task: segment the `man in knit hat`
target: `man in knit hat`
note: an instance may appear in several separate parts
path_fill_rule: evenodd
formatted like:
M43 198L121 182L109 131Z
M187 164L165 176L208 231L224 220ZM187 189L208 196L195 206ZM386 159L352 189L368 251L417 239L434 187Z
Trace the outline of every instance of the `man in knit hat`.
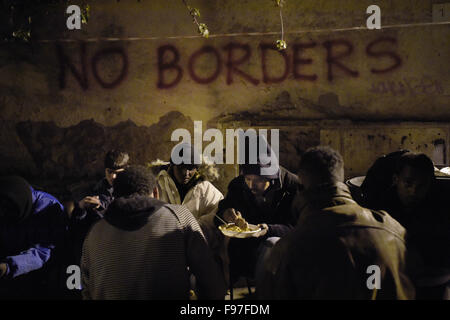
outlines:
M261 160L261 155L258 151L257 162L252 164L247 158L245 163L240 166L240 175L230 182L226 197L219 203L218 216L229 223L235 223L239 226L244 226L248 223L261 226L261 231L254 234L252 238L241 239L231 238L228 250L230 262L231 284L242 276L254 278L255 265L265 240L272 237L282 237L292 229L297 219L292 209L292 202L300 187L298 177L279 165L277 159L270 154L272 160L269 164ZM216 224L221 225L220 221L216 218ZM249 150L248 144L246 150ZM267 143L270 152L270 147Z

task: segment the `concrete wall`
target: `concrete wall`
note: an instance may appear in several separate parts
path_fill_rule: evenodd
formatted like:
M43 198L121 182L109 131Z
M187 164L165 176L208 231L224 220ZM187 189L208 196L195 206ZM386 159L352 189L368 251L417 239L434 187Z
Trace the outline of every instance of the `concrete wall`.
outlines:
M49 179L78 179L100 173L104 152L114 146L127 148L136 162L144 163L159 158L168 158L171 146L170 135L174 129L183 127L192 130L194 120L202 120L205 127L256 127L279 128L283 137L280 149L282 164L294 171L302 152L309 146L325 143L336 147L344 154L348 176L363 174L378 155L401 148L426 152L437 161L448 164L448 149L450 117L449 98L450 25L416 25L432 22L432 5L444 1L414 0L379 1L287 0L283 10L288 48L283 54L271 49L280 29L279 13L270 0L227 1L193 0L187 2L200 9L202 22L207 23L212 36L208 39L196 37L196 29L181 1L128 1L92 1L90 21L79 31L68 31L65 26L64 6L56 7L46 16L36 17L36 38L31 45L3 44L0 48L0 167L3 172L19 172L33 179L43 175ZM378 4L382 11L382 30L348 29L365 26L367 5ZM234 172L226 169L218 186L223 190ZM108 41L104 38L119 38L128 40ZM242 33L262 33L256 36ZM400 24L404 27L386 27Z

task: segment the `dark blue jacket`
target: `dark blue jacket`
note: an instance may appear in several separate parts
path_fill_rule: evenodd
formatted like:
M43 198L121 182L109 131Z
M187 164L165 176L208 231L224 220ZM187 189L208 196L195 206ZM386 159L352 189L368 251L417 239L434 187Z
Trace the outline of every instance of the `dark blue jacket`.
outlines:
M22 223L15 225L0 225L0 260L7 263L8 267L7 274L1 279L0 290L0 297L4 295L6 290L8 296L12 294L12 290L19 292L20 287L25 290L29 290L28 286L39 285L40 280L49 283L45 275L48 265L51 259L52 264L57 263L56 253L59 249L63 250L64 243L67 229L67 220L64 211L64 207L56 198L49 194L44 192L35 190L31 187L33 203L32 215Z

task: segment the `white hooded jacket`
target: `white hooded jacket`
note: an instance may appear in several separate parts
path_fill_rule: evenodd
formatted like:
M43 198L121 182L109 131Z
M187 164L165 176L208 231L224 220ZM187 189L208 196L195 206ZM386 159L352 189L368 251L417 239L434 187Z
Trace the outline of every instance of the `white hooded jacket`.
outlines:
M209 181L202 181L198 183L187 192L183 201L181 201L181 198L175 183L172 178L166 170L161 170L157 176L157 181L160 193L160 200L172 204L177 204L186 206L202 226L210 226L214 228L214 217L217 211L219 201L224 198L222 193Z

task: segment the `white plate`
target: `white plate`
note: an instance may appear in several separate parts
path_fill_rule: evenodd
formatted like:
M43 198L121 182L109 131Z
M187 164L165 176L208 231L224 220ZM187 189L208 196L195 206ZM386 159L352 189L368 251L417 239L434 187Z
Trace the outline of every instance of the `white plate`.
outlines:
M261 229L258 225L248 224L250 231L240 232L227 230L225 227L234 225L234 223L230 223L228 224L224 224L218 227L221 232L226 236L234 238L247 238L260 231L261 231Z

